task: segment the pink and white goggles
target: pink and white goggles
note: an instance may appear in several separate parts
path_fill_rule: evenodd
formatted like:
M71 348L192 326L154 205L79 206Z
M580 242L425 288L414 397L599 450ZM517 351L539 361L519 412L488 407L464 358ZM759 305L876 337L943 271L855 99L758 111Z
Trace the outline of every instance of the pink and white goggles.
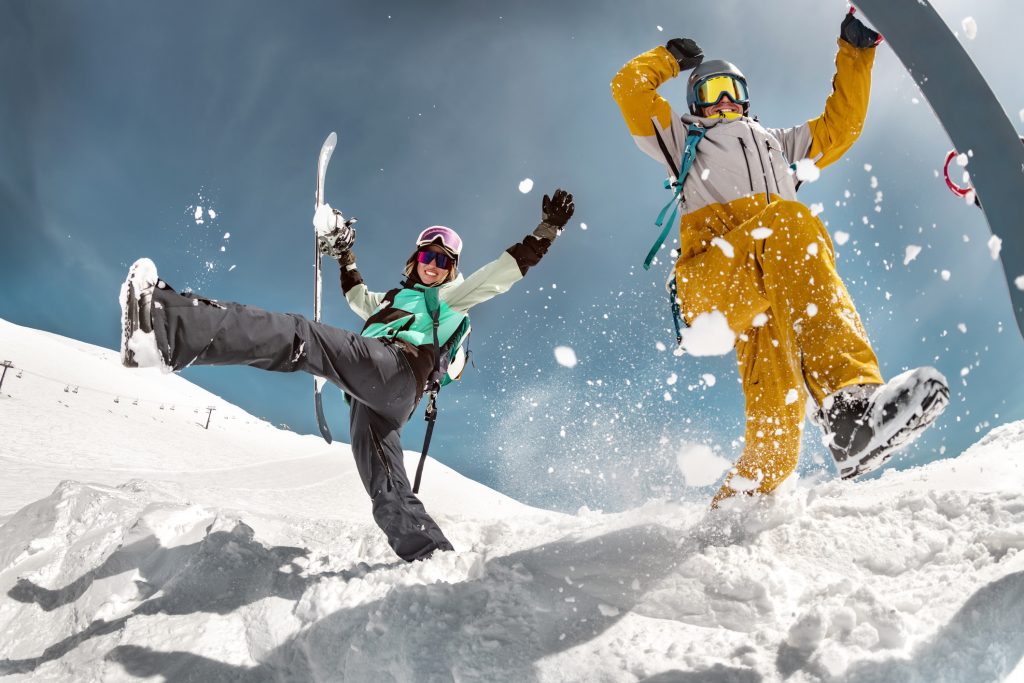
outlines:
M453 229L443 226L431 226L421 232L417 239L417 247L421 247L440 242L441 246L458 258L460 254L463 246L461 238Z

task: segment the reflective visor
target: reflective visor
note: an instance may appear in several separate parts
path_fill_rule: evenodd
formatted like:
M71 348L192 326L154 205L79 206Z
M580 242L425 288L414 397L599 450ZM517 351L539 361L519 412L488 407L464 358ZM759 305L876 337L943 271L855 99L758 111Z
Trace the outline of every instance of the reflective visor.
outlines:
M713 75L699 82L694 86L694 98L697 105L703 107L710 106L719 102L723 96L728 95L730 99L737 104L747 104L749 100L746 84L743 80L729 75Z
M443 226L431 226L421 232L417 240L417 246L420 247L435 243L439 243L447 250L457 257L460 255L462 248L462 241L458 234L450 228Z
M453 258L443 253L428 251L419 251L417 254L417 262L424 264L436 263L437 268L444 270L449 269L453 263Z

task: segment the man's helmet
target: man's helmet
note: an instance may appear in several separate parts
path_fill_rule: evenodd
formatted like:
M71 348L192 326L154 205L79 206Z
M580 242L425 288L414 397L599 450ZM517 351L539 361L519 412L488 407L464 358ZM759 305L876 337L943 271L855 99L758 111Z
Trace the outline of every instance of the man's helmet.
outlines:
M740 70L732 63L722 60L711 60L703 62L692 71L688 79L687 94L687 101L691 114L700 116L701 109L719 102L723 96L728 95L733 102L742 106L744 115L749 112L749 97L746 79Z

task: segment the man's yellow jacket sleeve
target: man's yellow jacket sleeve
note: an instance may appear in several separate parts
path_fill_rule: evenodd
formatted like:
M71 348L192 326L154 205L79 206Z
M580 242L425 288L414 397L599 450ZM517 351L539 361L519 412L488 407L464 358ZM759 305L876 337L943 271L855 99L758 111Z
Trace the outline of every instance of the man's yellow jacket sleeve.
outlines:
M875 52L875 48L856 48L840 38L836 62L836 71L833 81L833 90L826 101L824 112L818 117L807 122L811 135L811 143L808 155L820 169L841 158L860 135L866 118L871 84L871 73Z

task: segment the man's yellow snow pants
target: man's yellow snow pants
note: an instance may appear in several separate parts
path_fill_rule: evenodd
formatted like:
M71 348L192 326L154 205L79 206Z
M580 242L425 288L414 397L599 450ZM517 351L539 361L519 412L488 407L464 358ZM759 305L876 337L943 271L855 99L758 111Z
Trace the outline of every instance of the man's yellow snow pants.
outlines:
M828 395L849 385L883 383L876 358L851 299L836 270L834 248L825 226L800 202L776 199L734 229L706 245L703 251L678 262L676 268L677 287L686 319L690 323L698 315L719 310L737 335L736 352L746 405L745 443L743 453L712 504L739 491L771 492L797 467L808 390L818 404Z

